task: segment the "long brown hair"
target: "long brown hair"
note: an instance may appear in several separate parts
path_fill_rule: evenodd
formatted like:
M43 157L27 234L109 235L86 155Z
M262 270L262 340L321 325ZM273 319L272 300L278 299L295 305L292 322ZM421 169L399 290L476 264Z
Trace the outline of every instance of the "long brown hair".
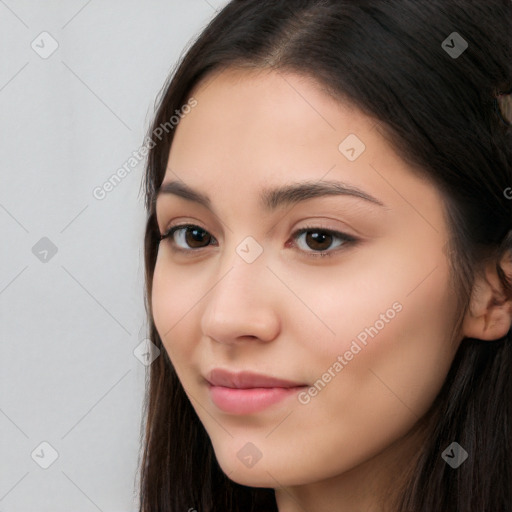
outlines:
M155 195L163 179L175 129L168 120L189 101L192 91L204 78L227 67L269 68L292 71L313 77L337 98L348 101L375 119L398 154L416 170L433 181L445 197L451 233L450 259L459 300L458 327L466 310L475 276L484 258L498 259L512 248L512 209L504 191L512 185L512 129L499 114L495 96L512 88L512 2L508 0L386 0L233 0L209 23L172 72L162 92L149 135L155 142L149 151L144 181L147 216L145 248L146 307L149 321L149 337L162 353L149 367L140 468L140 512L197 512L277 511L274 490L245 487L229 480L217 463L210 440L183 389L154 325L151 302L152 281L160 238L155 216ZM423 420L429 436L415 462L406 470L396 505L396 512L501 512L512 510L512 409L512 352L510 334L493 342L471 339L462 342L442 388ZM464 447L470 457L455 471L440 456L454 440ZM441 44L455 31L469 45L461 56L450 55ZM497 269L509 298L512 288L499 264Z

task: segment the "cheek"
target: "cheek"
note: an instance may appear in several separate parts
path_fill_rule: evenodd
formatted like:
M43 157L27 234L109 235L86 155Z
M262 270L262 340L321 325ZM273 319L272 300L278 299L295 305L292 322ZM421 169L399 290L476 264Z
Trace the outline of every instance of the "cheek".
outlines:
M371 340L380 340L379 346L392 348L395 339L411 338L408 347L415 344L421 354L421 347L434 351L435 346L445 346L456 315L456 295L450 284L449 266L440 240L436 238L419 237L412 249L408 238L404 236L394 240L385 240L372 246L371 250L357 249L338 265L303 269L299 279L290 272L288 278L294 285L294 289L299 297L303 297L317 318L316 326L325 334L330 334L331 344L338 351L348 350L353 340L357 339L369 347ZM376 356L380 355L377 343L372 343ZM445 351L450 352L449 344Z
M384 248L371 254L348 260L346 265L334 268L309 270L301 278L301 285L296 287L297 293L307 298L317 316L307 330L292 328L302 342L301 359L309 361L307 375L311 384L317 382L324 396L319 402L330 403L333 408L346 411L356 405L355 414L382 406L381 414L385 414L385 406L402 408L405 412L409 406L418 416L425 412L440 389L449 370L458 345L450 337L456 313L456 296L450 285L449 267L441 246L424 244L415 255L397 246ZM314 335L313 323L322 336Z
M448 266L440 263L437 267L431 263L421 274L415 273L403 284L404 288L413 282L400 299L403 309L383 337L383 343L377 346L369 361L373 370L398 398L419 416L425 413L441 388L454 358L458 343L451 338L453 325L456 319L457 302L454 290L450 286L450 278Z
M187 331L190 327L189 315L193 315L193 311L204 295L201 285L201 278L190 272L182 272L165 260L165 249L159 253L155 267L152 285L151 299L154 323L164 346L173 362L177 361L186 355L186 347L192 345L185 342L187 338Z
M449 335L455 315L455 296L448 287L448 267L441 265L412 292L416 276L418 284L435 264L422 272L421 265L407 273L394 274L392 266L386 265L388 272L369 273L363 286L357 287L355 281L346 280L347 286L331 291L326 298L314 297L312 304L323 304L324 320L337 331L335 338L323 344L312 344L302 335L306 348L300 357L307 363L310 387L307 395L303 395L298 417L312 429L317 428L322 432L322 439L317 444L336 453L343 453L344 457L324 471L333 473L340 470L340 465L347 468L378 452L409 431L428 410L442 386L451 365L456 347L451 342ZM288 433L301 428L300 422L295 425L291 421Z
M425 413L439 391L451 366L457 345L449 338L456 313L456 297L448 286L449 280L448 266L441 264L425 279L434 264L424 270L411 268L410 272L393 275L392 268L388 267L388 273L374 274L372 289L361 291L354 288L352 295L343 295L348 304L338 316L336 342L324 364L336 361L337 355L343 355L345 360L338 383L333 386L331 400L337 409L342 410L357 404L354 413L374 416L376 422L395 414L404 421L417 419ZM331 322L337 318L332 311ZM354 421L363 426L366 422Z

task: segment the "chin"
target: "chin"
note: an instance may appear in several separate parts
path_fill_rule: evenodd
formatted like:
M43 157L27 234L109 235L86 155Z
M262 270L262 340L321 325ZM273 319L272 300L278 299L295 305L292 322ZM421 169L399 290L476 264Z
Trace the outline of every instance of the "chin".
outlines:
M252 469L247 469L237 468L237 469L226 475L229 479L238 484L243 485L248 487L267 488L273 488L277 485L275 480L270 477L267 473L263 474L258 474L252 473Z
M252 466L246 466L237 458L237 453L234 453L228 457L216 457L219 465L224 473L229 479L238 484L250 487L274 488L277 484L276 480L270 475L277 475L278 471L274 471L266 465L265 461L261 459Z

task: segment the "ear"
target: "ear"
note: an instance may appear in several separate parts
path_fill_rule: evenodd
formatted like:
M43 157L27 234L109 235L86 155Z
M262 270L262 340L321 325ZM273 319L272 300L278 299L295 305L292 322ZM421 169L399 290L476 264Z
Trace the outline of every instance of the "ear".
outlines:
M512 320L512 298L506 296L502 285L496 270L496 261L492 260L484 265L481 273L476 277L471 296L469 307L462 324L462 333L464 337L490 341L499 339L506 335L511 328ZM508 251L501 261L501 267L508 278L512 277L512 257Z

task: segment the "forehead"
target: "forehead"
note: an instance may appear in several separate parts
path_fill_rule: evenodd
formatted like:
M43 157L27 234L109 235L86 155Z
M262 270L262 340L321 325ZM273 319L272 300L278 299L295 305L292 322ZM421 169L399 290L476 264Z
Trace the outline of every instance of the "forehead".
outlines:
M335 99L323 90L322 86L309 77L280 71L229 69L206 77L190 94L198 104L181 119L176 129L169 157L164 183L177 180L213 198L215 203L233 204L233 211L242 211L250 202L261 207L262 190L299 182L339 181L358 189L389 205L404 201L404 197L413 197L413 201L428 210L439 205L439 197L431 184L412 173L410 168L393 150L376 128L376 121L349 104ZM356 158L347 158L347 139L357 152Z
M195 139L205 145L210 140L223 141L223 148L230 147L234 150L241 141L253 149L261 144L281 146L283 150L287 148L309 146L322 141L337 150L339 138L348 127L352 132L363 134L375 126L375 121L347 102L342 102L327 94L321 85L308 76L276 70L236 69L223 70L206 77L191 93L198 103L191 113L182 118L177 130L175 144L182 143L183 131L188 141Z
M189 113L183 116L176 129L169 157L166 180L172 178L171 170L187 172L193 178L196 169L201 172L208 170L212 178L227 178L234 180L245 180L257 175L266 181L293 174L297 179L319 179L335 166L356 167L357 163L348 160L340 154L339 144L350 135L355 135L368 146L368 135L375 125L373 121L353 107L335 100L324 92L311 78L278 71L229 69L209 76L191 94L198 103ZM385 145L376 146L374 140L370 145L372 151L390 151Z

